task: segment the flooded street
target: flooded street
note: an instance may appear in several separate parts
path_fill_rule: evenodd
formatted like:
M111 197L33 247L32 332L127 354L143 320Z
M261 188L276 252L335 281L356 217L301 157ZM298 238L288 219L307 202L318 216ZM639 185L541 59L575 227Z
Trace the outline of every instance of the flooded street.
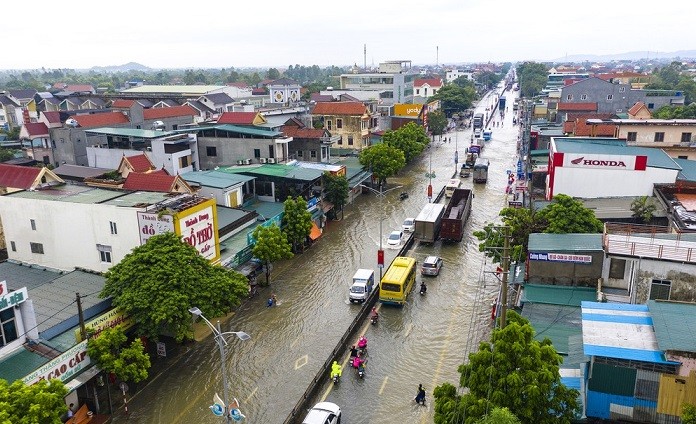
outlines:
M322 238L307 252L274 267L271 286L241 307L228 323L223 323L223 331L245 331L253 337L250 341L229 340L227 360L231 395L239 399L247 423L282 423L343 334L360 307L349 304L347 298L351 277L357 268L374 268L377 275L376 254L379 244L380 220L383 216L383 241L387 265L399 249L386 247L386 237L393 229L400 229L403 218L416 216L428 200L426 196L430 163L436 175L432 182L435 195L455 171L454 152L458 148L460 162L470 141L471 129L445 134L452 139L449 143L436 143L398 176L388 180L389 188L400 184L403 188L388 192L382 202L373 194L364 195L346 207L343 221L329 222ZM477 241L471 232L497 219L498 212L505 204L506 170L515 170L517 129L512 124L513 92L505 93L509 110L503 128L493 128L493 136L481 154L490 160L488 183L473 185L471 178L462 179L464 188L474 186L473 208L462 243L417 245L408 253L420 263L427 255L439 255L445 260L439 277L427 278L428 292L423 298L415 291L403 308L380 307L380 323L364 328L369 341L369 358L364 379L359 380L351 368L345 368L339 386L321 391L321 398L337 403L343 410L342 423L433 422L432 389L443 382L458 383L457 366L463 362L467 350L476 349L490 322L490 306L499 288L495 277L483 272L495 269L477 249ZM216 391L222 395L219 351L210 336L204 341L190 345L190 351L129 402L130 422L147 423L220 423L208 408ZM427 407L417 407L413 401L419 383L423 384L428 394ZM279 301L278 307L267 308L264 301L273 290ZM490 95L479 102L479 112L492 105ZM114 416L114 422L127 422L124 416ZM403 190L410 196L402 201L398 197Z

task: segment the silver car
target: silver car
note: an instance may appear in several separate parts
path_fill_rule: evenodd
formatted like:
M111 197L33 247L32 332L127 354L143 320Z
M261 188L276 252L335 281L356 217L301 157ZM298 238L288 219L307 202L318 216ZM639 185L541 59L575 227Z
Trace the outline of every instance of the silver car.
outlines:
M443 261L441 257L435 256L428 256L422 264L421 269L421 275L424 276L428 275L429 276L435 276L439 275L440 270L443 265Z
M341 420L341 411L339 406L330 402L320 402L311 409L303 421L303 424L339 424Z

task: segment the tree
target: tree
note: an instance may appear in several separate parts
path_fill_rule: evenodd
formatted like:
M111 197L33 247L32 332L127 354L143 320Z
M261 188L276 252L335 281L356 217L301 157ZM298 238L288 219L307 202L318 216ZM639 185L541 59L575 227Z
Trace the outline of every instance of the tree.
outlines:
M499 214L502 217L503 225L510 227L510 239L511 257L514 260L522 260L526 257L529 234L542 231L544 228L535 216L533 212L526 208L512 208L508 207L501 210ZM481 230L472 233L479 239L479 251L484 252L496 262L500 263L502 259L502 250L504 243L504 233L500 225L488 224Z
M150 357L145 351L143 344L139 338L135 338L128 347L126 346L127 338L122 328L118 327L104 329L97 337L93 337L88 340L87 351L88 355L98 366L103 371L116 374L117 378L123 381L131 381L135 383L145 380L148 376L148 370L151 366Z
M677 106L673 107L667 105L660 108L653 114L654 118L659 119L696 119L696 103L692 103L686 106Z
M403 151L386 143L382 143L370 147L361 151L359 155L359 161L362 166L370 168L373 174L378 180L380 185L385 184L387 178L393 176L403 168L406 163Z
M447 117L451 117L453 113L463 111L471 107L473 101L476 97L476 91L472 86L462 87L456 84L447 84L440 89L437 94L436 94L430 98L431 101L440 100L441 104L441 108Z
M582 202L564 194L559 194L554 196L552 203L536 213L536 217L544 228L545 233L563 234L570 233L599 233L603 231L603 223L595 217L594 212L584 206Z
M50 381L42 380L32 385L25 385L20 379L10 384L4 380L0 380L0 424L47 424L60 423L62 415L66 413L68 408L65 404L64 399L68 392L63 383L57 379L51 379Z
M106 282L100 296L113 298L112 304L134 319L137 334L156 340L164 332L172 334L178 342L191 337L191 316L188 310L191 306L198 306L205 316L219 316L227 313L241 301L248 293L248 281L242 274L216 265L211 265L209 261L201 256L195 248L181 241L179 237L171 232L153 236L143 245L135 248L105 274Z
M682 407L682 414L681 416L682 424L696 424L696 406L688 403L684 403Z
M410 162L422 152L430 140L422 127L411 122L395 130L387 130L382 137L382 141L388 145L397 148L403 152L406 163Z
M17 150L12 149L0 148L0 162L4 162L8 160L10 160L14 158L17 151Z
M517 74L519 82L521 96L530 98L538 94L545 86L548 78L548 72L546 67L543 63L529 62L525 62L517 66Z
M515 415L510 412L508 408L502 408L496 407L492 409L491 413L477 421L476 424L521 424L519 419Z
M349 186L347 178L343 175L335 175L328 172L323 173L324 185L325 199L334 205L330 212L335 219L338 211L342 212L344 207L348 200Z
M266 78L271 80L275 80L280 79L281 75L278 69L274 68L269 68L266 74Z
M636 198L631 204L630 208L633 213L632 214L633 218L643 223L648 223L652 220L656 207L651 198L647 196L641 196L643 197Z
M312 225L312 215L307 209L307 203L300 195L295 199L288 197L284 203L284 211L282 228L292 246L292 251L297 252L299 247L304 246L305 242L311 231Z
M293 255L289 241L288 243L287 237L280 229L277 225L273 224L269 226L257 226L253 232L253 236L256 241L252 251L255 257L263 261L266 269L266 281L270 284L270 269L272 263L282 259L290 259Z
M476 81L487 89L490 89L494 87L502 80L503 76L490 71L485 71L475 76Z
M435 111L428 114L428 126L433 135L439 135L443 134L444 130L447 126L447 118L443 112L439 111Z
M468 362L459 366L460 386L469 390L460 396L453 384L445 383L434 390L435 404L435 423L463 422L467 424L474 424L495 407L506 408L522 422L540 424L569 423L573 420L578 409L577 398L579 394L577 390L567 388L560 380L559 367L562 361L549 340L538 341L534 339L534 331L529 322L513 311L507 311L507 327L493 329L490 341L481 342L478 351L470 353Z

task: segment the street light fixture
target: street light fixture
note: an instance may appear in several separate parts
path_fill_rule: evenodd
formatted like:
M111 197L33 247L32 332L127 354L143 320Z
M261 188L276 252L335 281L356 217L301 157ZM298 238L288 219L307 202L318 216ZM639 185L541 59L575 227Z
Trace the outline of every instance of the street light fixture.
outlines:
M249 340L252 336L242 331L221 332L220 321L218 320L215 327L203 314L201 310L197 307L191 307L188 311L195 317L199 317L204 320L204 321L214 334L214 339L219 348L221 357L221 370L223 382L223 394L224 398L223 413L227 423L232 423L229 408L229 393L226 366L226 354L225 347L227 346L227 342L223 336L233 335L243 341Z
M382 272L384 264L384 253L382 245L382 226L384 217L384 213L383 200L386 194L391 191L403 187L399 186L393 187L387 190L386 191L382 190L381 180L379 186L380 190L375 190L375 189L364 184L359 185L371 191L380 197L380 204L382 211L382 213L380 218L379 237L378 266L379 270L379 277L380 283L382 278Z

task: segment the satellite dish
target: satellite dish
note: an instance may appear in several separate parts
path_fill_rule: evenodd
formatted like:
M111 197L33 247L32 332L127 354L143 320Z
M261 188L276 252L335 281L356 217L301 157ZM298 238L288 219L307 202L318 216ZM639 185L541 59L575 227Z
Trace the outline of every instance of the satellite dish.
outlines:
M66 125L72 127L76 127L79 125L77 121L75 119L71 118L70 118L65 121L65 123Z

